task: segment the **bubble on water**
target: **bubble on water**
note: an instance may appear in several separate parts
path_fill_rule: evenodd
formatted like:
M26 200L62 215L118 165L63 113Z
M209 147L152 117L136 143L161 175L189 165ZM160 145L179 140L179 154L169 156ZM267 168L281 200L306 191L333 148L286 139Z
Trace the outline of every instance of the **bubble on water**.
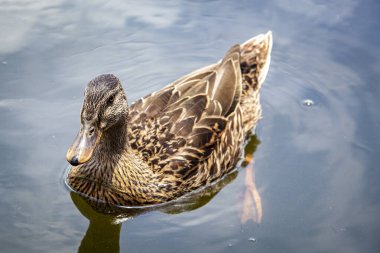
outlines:
M256 238L252 237L251 237L247 240L253 243L255 243L256 242Z
M232 247L233 245L234 244L230 243L229 242L228 247Z
M2 64L6 65L7 63L7 61L2 61Z
M336 233L340 233L348 231L347 230L347 228L345 227L341 227L331 226L331 229Z
M303 105L309 107L313 106L314 105L314 101L310 99L307 99L303 100Z

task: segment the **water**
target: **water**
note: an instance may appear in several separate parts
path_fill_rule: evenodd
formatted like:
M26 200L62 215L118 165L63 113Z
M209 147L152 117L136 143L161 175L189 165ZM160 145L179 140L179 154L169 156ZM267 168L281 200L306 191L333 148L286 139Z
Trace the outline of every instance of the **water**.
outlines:
M378 252L380 225L380 169L380 136L379 91L380 73L380 36L377 31L380 24L380 4L375 1L348 0L336 2L309 0L294 2L280 0L266 1L178 1L171 3L164 1L88 1L74 2L66 0L48 1L3 1L0 7L0 252L129 252ZM273 31L274 43L271 68L262 92L263 118L258 127L254 163L255 180L262 203L263 219L260 225L251 221L240 225L246 169L241 169L229 178L222 189L210 189L189 207L179 204L171 210L152 210L133 217L98 214L81 199L68 191L63 182L63 175L66 168L65 153L79 128L79 114L85 83L100 73L113 73L120 77L131 101L159 89L189 71L217 61L230 46L269 29ZM304 100L313 100L313 106L304 106Z

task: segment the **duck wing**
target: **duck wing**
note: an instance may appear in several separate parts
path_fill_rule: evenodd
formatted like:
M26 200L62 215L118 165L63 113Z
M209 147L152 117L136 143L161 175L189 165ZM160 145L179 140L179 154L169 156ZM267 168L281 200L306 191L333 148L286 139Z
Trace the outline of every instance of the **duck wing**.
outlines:
M138 152L154 171L158 171L169 167L171 170L165 169L165 173L173 173L177 170L186 171L190 167L195 167L198 163L203 161L211 155L220 139L221 134L226 130L226 126L230 116L234 114L240 100L242 85L242 80L240 66L240 45L235 45L228 51L223 59L216 64L200 69L189 74L162 89L135 102L130 108L128 133L130 146Z

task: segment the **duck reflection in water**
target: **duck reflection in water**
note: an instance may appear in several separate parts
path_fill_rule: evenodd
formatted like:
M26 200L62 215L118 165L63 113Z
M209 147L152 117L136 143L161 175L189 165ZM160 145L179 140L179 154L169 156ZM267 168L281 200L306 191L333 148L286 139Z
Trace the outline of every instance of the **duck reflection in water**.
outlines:
M81 196L74 192L71 192L71 197L73 202L82 215L86 217L89 221L89 225L78 249L78 252L83 253L110 252L108 253L120 252L120 246L119 242L122 223L132 217L151 211L158 211L170 214L178 214L183 212L192 211L205 205L224 187L233 181L237 177L238 171L235 170L214 184L201 190L189 194L174 201L164 204L141 208L133 208L117 207L109 205ZM240 167L246 168L239 173L247 173L245 177L245 191L244 198L237 206L243 205L240 222L245 223L250 220L260 224L262 217L262 210L261 199L256 187L254 180L253 169L253 155L260 142L255 135L252 135L247 143L245 147L245 156Z

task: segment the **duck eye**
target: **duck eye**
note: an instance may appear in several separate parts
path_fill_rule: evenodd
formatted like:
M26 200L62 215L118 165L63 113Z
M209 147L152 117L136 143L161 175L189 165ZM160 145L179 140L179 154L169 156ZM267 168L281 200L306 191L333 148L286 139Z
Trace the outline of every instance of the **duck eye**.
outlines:
M108 105L109 103L109 105L113 103L114 99L114 97L116 96L112 95L108 98L107 103Z

